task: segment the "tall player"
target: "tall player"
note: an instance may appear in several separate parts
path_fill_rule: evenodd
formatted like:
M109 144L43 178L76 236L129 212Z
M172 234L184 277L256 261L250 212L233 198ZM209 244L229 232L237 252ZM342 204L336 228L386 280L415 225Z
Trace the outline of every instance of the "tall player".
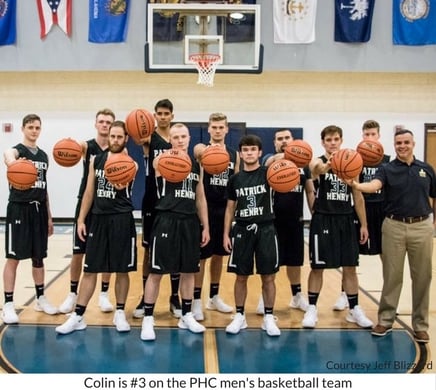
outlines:
M173 103L167 99L162 99L155 104L154 111L154 116L156 120L157 126L151 136L139 141L143 146L143 152L145 161L146 173L146 187L142 205L142 224L143 232L142 245L144 249L143 266L143 290L150 272L149 267L149 242L151 229L156 213L155 207L157 200L157 193L155 171L153 164L155 158L165 150L172 148L170 141L169 143L171 123L174 117L173 110ZM169 299L169 305L170 311L174 317L181 318L181 306L179 298L179 290L180 274L171 274L171 295ZM134 318L142 318L144 314L143 303L143 294L133 314Z
M381 189L374 193L362 193L365 200L365 206L367 219L368 231L369 236L367 242L359 245L359 253L363 255L381 255L381 240L382 234L381 229L384 217L384 191ZM362 126L362 139L379 141L380 135L380 126L378 122L374 120L366 120ZM369 167L364 166L359 177L360 182L370 182L375 176L380 166L385 163L389 162L391 156L384 155L382 162L376 166ZM348 300L344 290L334 305L334 310L345 310L348 306ZM360 224L358 218L355 218L355 223L358 232L360 229Z
M79 189L78 197L75 213L75 219L73 237L73 254L70 265L70 291L66 298L59 308L60 313L68 313L72 311L76 303L80 276L82 271L82 264L85 253L86 245L86 240L82 242L77 233L77 220L81 207L83 195L85 191L89 170L89 163L91 158L104 152L108 149L109 141L109 131L111 126L115 119L115 115L112 110L105 108L97 112L94 126L97 131L96 137L89 140L80 142L82 149L83 169L83 173ZM113 306L109 299L108 292L110 280L110 273L103 273L101 279L101 291L99 297L99 306L102 312L113 312ZM91 220L91 213L86 217L86 224L89 225Z
M59 311L47 299L44 293L44 284L45 275L44 260L47 256L48 237L53 233L53 223L49 203L46 178L48 166L48 155L36 145L41 132L41 118L35 114L30 114L23 117L22 124L23 141L4 151L4 161L7 167L18 159L27 159L35 165L38 173L38 178L32 188L25 190L20 190L10 187L9 197L7 206L5 244L6 260L3 271L4 297L5 301L1 317L4 323L9 324L18 323L19 319L15 309L13 300L15 288L17 269L20 262L25 259L31 258L32 264L32 274L35 286L36 296L35 310L53 315Z
M337 126L331 125L324 128L321 133L321 143L325 150L324 154L311 162L310 167L316 191L309 237L309 254L311 269L308 282L308 291L309 305L302 322L303 328L315 328L318 318L317 303L322 286L324 270L342 267L343 277L343 286L346 293L350 310L346 317L347 322L355 323L363 328L372 327L373 323L366 316L358 301L359 286L356 269L359 262L359 251L358 244L366 242L368 235L364 202L363 196L356 190L352 189L331 171L331 158L341 147L343 140L343 130ZM360 236L356 238L356 231L354 225L354 209L357 214L361 223Z
M309 209L312 210L314 199L314 188L308 167L304 168L300 168L300 184L291 191L286 193L274 192L274 210L275 218L274 223L276 228L279 247L279 252L280 266L286 266L287 275L290 283L292 300L289 307L306 311L308 306L308 302L301 289L301 267L304 262L304 221L303 217L304 199L305 193ZM275 155L266 155L263 160L263 165L270 166L273 162L284 158L284 151L289 142L293 141L293 135L289 129L280 129L275 132L274 141ZM264 314L263 302L259 301L262 303L258 306L257 314Z
M211 175L204 171L203 181L208 207L208 214L210 233L211 239L207 246L201 248L200 263L200 270L195 276L194 298L192 311L195 319L198 321L204 320L201 297L206 261L210 257L210 281L209 298L206 305L207 310L216 310L220 312L227 313L232 312L233 308L224 302L219 295L219 288L223 264L223 256L230 254L223 248L222 238L224 223L225 210L227 202L227 183L229 178L235 173L239 171L240 158L234 149L228 147L225 143L225 137L229 130L228 125L227 116L222 113L213 113L209 116L208 131L210 136L209 145L201 144L197 144L194 148L194 157L200 161L203 152L210 145L219 145L225 148L230 156L230 162L228 168L220 174Z

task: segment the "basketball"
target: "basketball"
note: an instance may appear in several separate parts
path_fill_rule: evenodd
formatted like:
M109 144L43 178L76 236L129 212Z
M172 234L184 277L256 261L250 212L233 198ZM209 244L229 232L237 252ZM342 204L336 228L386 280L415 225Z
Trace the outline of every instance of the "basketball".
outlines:
M354 178L359 175L362 170L363 166L363 161L361 155L356 151L352 149L341 149L332 156L331 163L331 167L334 173L340 178L345 180Z
M29 160L22 159L18 159L10 164L7 168L7 178L10 185L14 188L18 190L26 190L31 188L34 184L37 179L37 170L34 164Z
M312 159L312 149L310 145L305 141L299 139L289 142L284 151L285 159L289 160L295 163L300 168L304 167L308 165Z
M159 156L158 165L158 169L163 178L170 182L175 183L180 182L187 178L191 171L192 167L192 163L190 158L188 154L181 150L173 149L169 149Z
M201 159L201 164L206 172L212 175L219 174L223 172L228 168L230 161L230 157L228 153L225 148L219 145L214 145L206 148L203 153Z
M147 138L154 132L155 128L155 120L154 115L150 112L144 109L135 109L128 114L125 121L128 134L136 143L139 143L141 139Z
M82 156L82 148L80 144L76 141L70 138L66 138L59 141L54 145L53 150L53 157L56 162L60 165L64 167L70 167L75 165L81 160Z
M284 193L292 191L300 182L300 172L298 167L293 162L286 159L281 159L274 162L268 167L267 174L267 179L270 186L272 188L277 192Z
M364 165L371 167L379 165L383 159L384 155L384 149L381 143L375 140L366 139L360 142L356 148L357 152L361 155Z
M105 176L110 183L114 185L117 184L128 184L135 178L137 169L134 160L128 155L124 153L111 153L108 157L104 167Z

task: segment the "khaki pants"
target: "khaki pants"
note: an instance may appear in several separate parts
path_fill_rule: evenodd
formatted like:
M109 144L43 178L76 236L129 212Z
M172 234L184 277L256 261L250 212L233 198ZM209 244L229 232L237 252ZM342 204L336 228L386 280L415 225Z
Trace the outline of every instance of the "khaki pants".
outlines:
M390 328L394 322L402 288L405 257L407 253L412 283L412 327L414 331L428 331L429 298L432 270L433 236L433 225L431 216L426 221L409 224L385 218L382 227L382 244L383 288L378 313L379 324Z

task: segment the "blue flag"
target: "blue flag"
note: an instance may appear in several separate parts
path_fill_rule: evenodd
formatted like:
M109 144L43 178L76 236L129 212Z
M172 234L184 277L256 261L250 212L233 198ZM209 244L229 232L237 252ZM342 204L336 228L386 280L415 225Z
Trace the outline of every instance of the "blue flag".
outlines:
M351 43L368 42L370 39L373 13L375 0L335 0L335 27L334 40L337 42L344 42Z
M16 0L4 0L0 2L0 45L11 45L15 43L16 39Z
M88 41L95 43L117 43L125 41L127 33L127 24L129 4L130 0L89 0L89 28Z
M436 0L393 0L393 45L425 45L436 44Z

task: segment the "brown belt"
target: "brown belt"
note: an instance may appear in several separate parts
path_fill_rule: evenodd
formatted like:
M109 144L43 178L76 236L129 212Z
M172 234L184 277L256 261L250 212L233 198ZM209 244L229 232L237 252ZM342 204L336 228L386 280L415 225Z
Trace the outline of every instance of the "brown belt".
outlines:
M388 215L388 218L393 219L391 220L399 221L401 222L410 224L419 222L427 220L429 217L429 215L420 216L410 217L405 217L394 215Z

